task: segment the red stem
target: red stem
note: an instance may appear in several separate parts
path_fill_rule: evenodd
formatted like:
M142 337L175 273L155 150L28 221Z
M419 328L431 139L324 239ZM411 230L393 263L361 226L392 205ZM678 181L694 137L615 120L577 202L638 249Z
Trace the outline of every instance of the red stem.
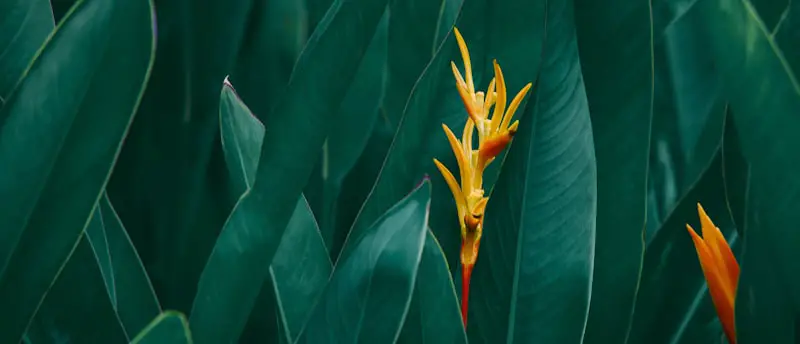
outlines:
M467 324L469 293L471 274L473 266L471 265L462 265L462 298L461 309L463 324L466 329Z

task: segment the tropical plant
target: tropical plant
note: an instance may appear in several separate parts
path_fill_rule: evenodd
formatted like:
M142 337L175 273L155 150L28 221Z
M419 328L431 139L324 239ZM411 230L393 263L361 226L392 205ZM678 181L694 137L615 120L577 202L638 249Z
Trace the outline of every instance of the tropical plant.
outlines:
M800 343L800 232L793 229L800 221L800 89L800 4L785 0L226 0L0 0L0 343L556 343L561 344Z

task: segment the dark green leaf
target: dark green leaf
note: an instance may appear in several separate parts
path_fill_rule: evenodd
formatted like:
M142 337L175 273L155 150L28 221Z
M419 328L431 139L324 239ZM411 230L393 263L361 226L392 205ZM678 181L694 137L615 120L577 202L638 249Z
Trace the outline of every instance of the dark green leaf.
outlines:
M302 195L298 201L270 268L269 281L263 286L247 328L242 336L254 341L265 341L277 332L285 334L278 337L283 341L290 341L297 336L308 315L330 276L332 266L319 229L307 201ZM222 126L222 141L225 149L225 157L231 177L240 181L232 183L244 191L252 185L264 135L264 127L250 112L237 96L230 84L223 88L220 112ZM270 317L276 315L278 320L266 324ZM265 326L273 324L279 325L277 329Z
M3 311L1 317L0 342L15 343L20 340L26 326L59 271L75 247L107 180L140 97L151 66L153 47L152 7L149 1L121 0L112 2L98 1L81 2L60 25L0 113L0 174L0 194L4 195L0 205L0 246L0 307Z
M0 2L0 108L6 100L42 44L55 27L49 0L5 0Z
M751 165L751 187L754 192L752 201L748 206L748 213L758 220L758 228L750 227L764 237L758 244L767 246L751 250L748 259L758 259L757 267L767 263L774 264L795 314L800 308L800 275L797 270L800 254L796 244L800 241L800 231L795 229L800 220L800 197L800 178L800 157L796 150L800 143L797 131L800 126L800 87L782 52L771 37L749 1L737 0L709 0L701 3L708 42L723 80L725 94L729 100L736 128L742 128L739 134L743 155Z
M337 343L342 342L391 343L397 340L412 297L412 293L425 241L430 205L431 183L426 179L419 187L380 218L359 240L350 242L354 247L348 250L353 253L339 262L319 302L313 312L299 339L298 343Z
M111 284L112 296L113 303L127 333L132 335L142 330L152 318L162 311L146 271L123 225L120 221L106 194L104 193L95 212L95 218L100 216L102 220L102 227L110 264L110 269L104 269L104 277L107 285ZM90 235L91 242L99 261L102 257L101 250L102 245ZM106 274L107 270L112 271L111 275ZM91 231L91 225L87 232Z
M652 25L649 2L621 0L609 2L582 1L575 2L576 22L582 71L585 78L587 96L589 103L597 163L597 226L591 304L584 343L624 343L630 324L643 260L647 186L654 85Z
M255 176L265 131L263 124L251 113L249 109L239 98L236 92L228 82L222 88L220 107L221 142L223 149L224 157L231 180L231 184L236 193L240 194L252 186Z
M696 251L686 227L687 222L700 232L697 204L701 204L717 227L723 232L733 249L737 251L737 235L727 205L722 174L722 162L719 141L716 146L717 152L714 159L703 173L702 178L693 185L656 234L652 242L648 245L644 260L644 265L634 313L635 314L628 343L635 344L686 343L708 343L707 338L720 338L720 328L710 324L718 321L705 282Z
M342 188L342 184L346 176L356 163L366 145L379 114L379 108L384 96L386 80L387 32L389 15L387 11L383 16L346 95L338 109L337 120L332 122L328 138L323 146L321 159L304 191L309 203L320 221L320 228L327 247L331 247L335 234L336 214L338 206L337 200Z
M422 343L467 343L459 307L459 302L445 257L433 233L428 229L411 302L398 342L411 344Z
M248 16L253 0L212 1L173 0L156 2L158 42L156 59L147 89L109 185L109 195L151 275L155 288L164 307L189 313L199 277L221 228L240 194L231 195L219 138L219 94L224 78L232 71L246 27Z
M579 61L573 4L567 1L547 4L547 32L543 63L537 90L529 104L502 168L497 184L491 194L487 207L480 253L472 276L468 330L470 342L547 343L579 343L582 339L589 306L595 241L595 220L597 205L597 175L589 110Z
M266 264L271 262L303 188L311 173L334 116L329 115L328 110L340 104L370 42L386 4L386 0L360 0L353 2L340 1L335 2L310 39L298 61L282 102L275 110L275 116L266 117L265 126L271 130L264 138L254 185L235 206L219 236L201 277L190 318L193 331L201 343L225 343L236 340L240 335L267 276Z
M104 283L104 276L99 268L93 245L87 236L82 236L75 250L49 291L27 331L33 343L126 343L129 338L117 315ZM93 217L90 227L95 227L102 231L102 223L98 216Z
M166 311L158 316L132 340L131 344L192 344L193 342L187 321L184 315L180 313L172 311Z
M411 91L419 77L449 32L461 8L463 0L398 0L390 2L389 29L387 64L388 74L386 95L379 111L379 115L365 148L357 162L343 182L342 191L338 200L336 233L330 250L334 258L338 255L364 202L368 196L376 180L397 129Z
M309 26L310 14L304 0L253 0L248 26L238 55L236 65L230 76L232 83L236 85L237 92L259 120L264 121L280 100L290 76L293 67L304 46L309 33L314 28ZM332 0L319 0L328 2Z

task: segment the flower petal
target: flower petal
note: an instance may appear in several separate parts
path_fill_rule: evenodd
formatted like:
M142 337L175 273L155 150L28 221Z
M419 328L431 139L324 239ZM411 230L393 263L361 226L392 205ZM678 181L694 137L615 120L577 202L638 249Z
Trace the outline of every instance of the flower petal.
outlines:
M506 113L500 126L501 131L507 129L512 118L519 106L522 100L532 85L531 83L527 83L523 88L515 97L510 104Z
M464 63L467 87L469 92L471 95L475 93L474 85L472 76L470 56L469 55L468 49L464 40L458 29L454 27L454 32L456 36L458 44L462 57Z
M432 159L444 178L450 189L454 199L456 203L459 214L463 213L463 209L466 209L466 200L453 175L441 162L436 159Z
M506 96L506 84L500 67L496 60L493 61L495 77L497 81L497 97L491 122L490 131L493 134L497 132L498 128L502 122L507 101Z
M442 124L443 129L445 133L453 151L457 161L460 173L460 176L462 185L468 185L467 182L471 179L468 173L469 164L466 160L464 155L464 151L461 144L450 129L446 124Z

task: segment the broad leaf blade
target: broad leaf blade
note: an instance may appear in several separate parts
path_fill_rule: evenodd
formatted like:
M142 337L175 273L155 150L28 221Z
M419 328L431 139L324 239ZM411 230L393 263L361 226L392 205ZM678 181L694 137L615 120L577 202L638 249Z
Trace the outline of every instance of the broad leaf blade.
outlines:
M123 0L114 2L96 1L81 2L62 23L32 65L26 76L0 113L0 165L5 166L0 172L0 194L5 195L0 204L0 264L3 268L0 277L0 306L3 310L0 320L4 325L0 331L0 342L16 343L21 339L24 329L61 268L75 247L107 180L138 102L151 65L153 46L152 8L149 1Z
M328 110L339 105L358 67L386 5L386 0L360 0L356 2L336 1L313 34L298 61L282 102L275 110L276 116L268 116L264 127L274 128L263 140L261 154L254 184L235 206L219 236L201 277L190 318L193 331L201 343L214 343L234 341L240 336L267 275L264 265L271 262L296 203L312 171L316 157L328 132L329 115ZM217 314L227 314L222 319Z
M323 294L297 343L329 343L348 342L389 343L397 341L409 304L425 241L430 202L430 182L426 180L419 187L380 218L360 240L351 242L353 254L339 262Z
M82 236L74 252L46 296L34 319L28 328L27 333L34 343L120 343L127 342L129 338L117 315L104 283L104 276L99 267L93 245L87 236ZM98 219L96 225L102 231L102 225Z
M597 231L591 304L585 337L585 343L624 343L630 324L643 260L647 186L654 85L652 25L650 3L643 1L621 0L610 2L576 1L576 22L582 70L585 77L587 97L589 101L597 162Z
M52 11L48 0L5 0L0 2L0 106L1 108L12 91L42 44L55 27Z
M794 148L800 145L800 137L796 134L800 126L800 85L785 56L773 39L749 1L737 0L711 0L700 3L704 17L705 33L724 84L724 91L730 103L736 128L743 128L739 134L743 154L751 166L751 184L754 191L752 202L749 207L753 217L758 220L757 230L767 246L757 250L759 258L754 258L755 252L751 250L748 259L754 259L775 264L779 278L785 284L784 298L789 300L795 313L800 309L800 274L796 274L800 255L796 243L800 242L800 231L795 229L800 220L800 200L797 196L800 191L800 157Z
M464 330L459 306L459 302L445 257L432 231L428 229L411 302L398 343L466 343L466 335Z
M135 121L132 125L108 188L109 195L153 278L154 286L165 308L189 313L200 275L222 226L240 194L230 195L219 139L219 92L224 79L232 69L247 26L247 19L253 0L212 1L208 0L157 1L155 8L158 25L158 46L152 74Z
M576 343L582 340L589 304L593 267L597 197L597 175L589 110L578 55L578 47L571 2L548 3L547 24L544 58L537 89L533 95L501 170L501 174L488 202L479 256L472 276L468 330L471 342L546 343Z

